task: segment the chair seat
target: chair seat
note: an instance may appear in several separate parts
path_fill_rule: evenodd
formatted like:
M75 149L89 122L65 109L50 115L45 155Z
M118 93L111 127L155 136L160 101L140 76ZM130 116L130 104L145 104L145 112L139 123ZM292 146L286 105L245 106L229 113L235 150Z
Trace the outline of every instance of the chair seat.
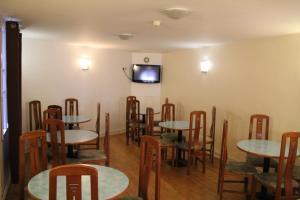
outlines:
M300 166L294 166L293 173L293 178L298 181L300 181Z
M255 174L255 178L264 186L266 187L270 187L274 189L278 188L277 187L277 173L265 173L261 174ZM293 188L297 188L299 187L299 183L297 181L293 180L292 181L292 186ZM283 179L281 186L281 188L284 188L284 181Z
M169 139L173 141L178 141L178 134L176 133L162 133L161 136L163 138L165 138ZM186 136L183 136L183 140L185 137Z
M171 139L165 138L160 138L159 141L161 145L161 147L171 147L175 146L175 144Z
M144 200L140 197L128 196L126 196L119 199L120 200Z
M252 165L256 167L263 167L264 163L264 158L262 157L253 156L248 154L246 157L246 161L247 163ZM270 161L270 167L272 168L276 168L276 170L278 166L278 162L276 160L272 159Z
M78 156L80 160L92 160L90 159L97 160L103 160L107 159L107 157L104 151L102 150L82 150L84 151L80 151Z
M227 163L225 167L226 171L237 174L246 175L252 175L256 173L258 173L257 172L256 168L252 165L249 164L245 162L239 162L231 161Z
M184 142L179 143L177 142L175 143L177 148L185 150L188 150L188 143ZM204 146L203 148L203 145L201 145L196 149L199 150L203 150ZM191 148L193 151L195 148L195 147L193 144Z

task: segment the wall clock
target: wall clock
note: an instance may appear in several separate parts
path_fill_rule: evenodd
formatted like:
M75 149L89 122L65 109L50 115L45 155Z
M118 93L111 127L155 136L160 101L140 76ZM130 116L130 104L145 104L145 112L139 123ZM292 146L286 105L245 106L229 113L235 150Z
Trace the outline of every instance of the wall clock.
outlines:
M144 60L145 63L149 63L150 60L149 57L145 57Z

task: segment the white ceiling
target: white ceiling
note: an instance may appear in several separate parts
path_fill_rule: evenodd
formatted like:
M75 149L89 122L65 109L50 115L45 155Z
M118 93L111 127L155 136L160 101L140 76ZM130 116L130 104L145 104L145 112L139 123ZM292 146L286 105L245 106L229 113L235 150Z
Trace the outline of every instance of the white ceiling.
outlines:
M300 0L187 0L183 1L175 0L43 0L0 0L0 16L13 16L21 19L24 28L23 33L24 37L42 38L59 40L77 45L87 45L95 47L135 50L143 50L166 51L184 48L193 48L229 42L251 38L280 35L300 32ZM180 20L170 19L160 13L161 9L178 6L187 8L192 11L190 15ZM122 41L115 35L122 32L129 32L136 35L131 40ZM152 20L160 19L162 23L158 28L152 26Z

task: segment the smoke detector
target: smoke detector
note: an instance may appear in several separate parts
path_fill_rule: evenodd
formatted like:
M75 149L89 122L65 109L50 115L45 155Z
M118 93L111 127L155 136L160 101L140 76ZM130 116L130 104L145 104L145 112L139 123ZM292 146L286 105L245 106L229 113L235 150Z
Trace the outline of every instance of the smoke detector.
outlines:
M188 15L189 13L190 15L190 10L186 9L187 8L175 7L170 7L172 8L167 8L161 11L163 14L172 19L176 19L177 20L182 18Z
M122 40L127 40L133 37L134 35L131 33L122 33L118 34L118 37Z

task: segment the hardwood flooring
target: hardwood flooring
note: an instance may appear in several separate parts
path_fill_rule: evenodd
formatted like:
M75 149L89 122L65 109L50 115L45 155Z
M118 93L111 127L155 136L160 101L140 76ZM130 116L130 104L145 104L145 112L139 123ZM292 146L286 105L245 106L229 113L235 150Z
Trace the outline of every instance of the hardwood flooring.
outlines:
M207 166L205 175L202 172L202 168L200 162L198 165L191 168L191 175L186 175L186 167L179 168L171 167L164 161L162 162L161 173L161 200L196 200L200 199L207 200L215 200L220 198L217 193L218 161L216 158L214 164L207 160ZM125 139L125 135L124 134L111 136L111 167L116 168L123 172L128 176L130 183L128 188L122 196L128 195L133 196L137 194L139 163L139 147L135 144L126 145ZM10 187L6 200L18 200L18 188L15 184ZM229 193L224 193L224 199L237 200L245 199L245 195ZM228 188L242 191L243 188L241 184L231 184ZM150 183L150 194L153 194L154 190L154 176L153 176ZM151 195L150 199L154 199L154 195Z

